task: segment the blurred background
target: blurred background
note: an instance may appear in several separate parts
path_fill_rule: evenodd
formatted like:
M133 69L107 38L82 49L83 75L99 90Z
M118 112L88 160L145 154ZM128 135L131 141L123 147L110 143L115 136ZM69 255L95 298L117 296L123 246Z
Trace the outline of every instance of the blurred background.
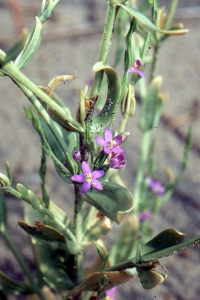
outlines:
M186 35L168 38L161 48L158 72L164 78L163 87L169 94L169 99L166 103L161 121L156 131L157 142L156 151L159 170L156 175L165 183L166 177L163 168L168 165L176 175L180 166L184 149L184 141L189 125L193 123L193 144L190 153L189 165L173 196L163 207L159 214L153 216L152 225L155 235L164 229L173 227L182 232L186 233L187 238L200 234L200 135L199 131L200 121L200 1L185 1L181 0L173 23L181 22L191 31ZM43 24L43 39L40 47L32 62L22 71L38 85L46 86L54 76L64 74L71 74L76 76L76 80L60 84L55 90L75 114L77 107L79 90L83 88L93 76L92 65L97 61L107 6L105 1L80 0L70 1L60 0L51 18ZM16 85L8 78L0 77L0 172L5 173L5 161L9 161L13 176L13 185L21 183L37 194L40 188L40 181L38 173L41 153L39 137L26 117L23 108L29 105L28 101ZM164 283L152 290L147 291L142 288L138 278L117 288L116 299L150 300L154 299L173 300L198 299L200 292L199 278L200 272L200 245L166 259L161 260L168 270L168 278ZM14 0L10 1L0 0L0 47L4 52L17 40L24 27L32 29L42 1L36 0ZM17 226L17 221L23 218L23 202L6 194L8 217L8 228L28 264L34 269L32 250L27 235ZM121 174L129 189L133 189L139 155L140 137L138 126L140 111L139 103L135 115L128 121L127 130L132 133L126 145L127 168ZM53 163L48 158L47 189L52 200L61 206L72 218L73 212L73 195L70 190L54 171ZM23 278L21 270L1 236L0 239L0 269L13 278L19 280ZM112 65L115 52L115 33L107 63ZM160 6L169 5L170 1L158 1ZM112 242L114 238L111 232L107 238ZM26 298L9 296L9 300ZM117 69L122 78L122 66ZM88 250L93 256L94 250L91 246Z

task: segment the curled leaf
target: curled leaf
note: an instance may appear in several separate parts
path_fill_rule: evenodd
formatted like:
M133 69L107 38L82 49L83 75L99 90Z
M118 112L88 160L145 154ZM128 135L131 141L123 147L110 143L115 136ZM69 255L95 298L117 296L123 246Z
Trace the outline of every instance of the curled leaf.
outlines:
M62 234L57 230L52 227L46 225L40 222L35 222L35 225L33 226L21 220L19 220L18 223L19 226L25 231L29 234L37 238L48 241L55 241L59 242L66 243L66 240L63 234Z
M108 81L108 90L107 99L103 108L99 115L91 120L91 132L99 132L110 120L113 115L116 111L119 103L120 89L121 83L120 85L120 80L117 73L114 69L107 65L104 65L103 62L97 62L93 67L93 71L96 72L102 71L102 70L106 73Z

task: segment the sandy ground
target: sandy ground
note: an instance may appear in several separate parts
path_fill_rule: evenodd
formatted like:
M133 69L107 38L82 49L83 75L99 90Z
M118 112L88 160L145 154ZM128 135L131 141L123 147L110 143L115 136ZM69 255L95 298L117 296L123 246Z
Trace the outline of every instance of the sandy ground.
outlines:
M45 23L42 44L35 58L24 71L36 84L46 86L53 76L61 74L73 74L77 77L76 81L61 85L57 89L58 94L64 99L71 110L75 113L78 100L78 93L92 75L91 66L96 62L104 21L102 17L106 12L106 4L95 1L82 2L78 1L70 1L66 4L62 0L55 12L52 19ZM185 113L192 109L195 101L199 104L200 68L200 18L196 18L200 5L199 1L190 1L191 7L197 7L187 14L187 1L180 2L183 8L175 21L179 22L182 15L185 27L190 29L190 34L176 38L170 37L161 50L158 74L164 77L163 88L169 92L170 99L165 106L164 114L174 121L179 120L176 126L176 131L171 130L162 121L156 131L157 143L157 161L160 171L157 175L165 180L162 170L165 165L169 166L177 174L184 148L184 144L181 138L175 134L178 130L183 136L187 131L189 124L193 122L193 142L200 145L199 128L200 123L197 108L195 118L191 119L185 118ZM1 78L0 83L1 106L0 111L0 169L3 174L5 161L9 161L12 169L14 184L20 182L36 193L40 184L38 173L40 158L40 148L39 139L29 122L25 117L23 107L29 104L22 92L13 84L9 78ZM165 283L150 291L144 291L138 279L120 286L117 291L116 298L121 299L147 300L158 299L171 300L198 299L200 291L199 280L200 269L199 262L199 245L181 254L162 260L169 272L168 277ZM164 205L159 215L155 215L153 219L153 226L155 234L167 228L173 227L187 234L188 238L199 234L200 191L199 186L200 177L199 164L199 152L198 147L193 146L190 152L190 160L188 168L172 199ZM127 129L133 133L126 146L128 163L126 171L123 175L128 188L132 188L135 178L136 167L138 163L140 136L138 125L140 107L139 104L135 116L129 121ZM22 204L20 200L12 198L7 195L8 213L8 227L16 242L26 258L30 263L32 257L31 250L27 237L17 225L17 220L22 218ZM52 198L72 215L72 209L73 197L68 197L69 193L65 185L54 171L52 162L48 159L47 189ZM1 31L0 46L4 51L13 43L15 31L12 17L8 8L4 1L0 1L0 25ZM0 268L9 275L20 279L21 273L17 264L12 260L12 256L1 238ZM31 28L34 22L34 16L37 11L40 1L22 1L24 22L27 27ZM108 61L111 65L114 52L111 52ZM19 298L10 296L9 300Z

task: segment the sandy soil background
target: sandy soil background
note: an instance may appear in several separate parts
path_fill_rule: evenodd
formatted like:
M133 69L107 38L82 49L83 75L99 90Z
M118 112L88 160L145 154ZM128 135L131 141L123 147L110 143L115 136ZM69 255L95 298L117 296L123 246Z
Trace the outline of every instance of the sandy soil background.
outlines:
M199 187L200 175L199 163L200 143L199 135L200 75L200 1L181 1L176 16L176 23L182 21L190 31L188 35L168 39L160 52L159 72L164 78L163 88L169 92L170 100L165 104L164 116L156 131L157 141L157 162L160 167L160 171L157 175L166 180L162 170L165 165L171 167L176 174L180 166L184 145L182 137L186 134L189 124L193 122L193 146L190 152L190 162L181 182L178 186L171 200L164 205L159 215L153 216L153 226L155 234L167 228L173 227L187 234L188 238L200 233L200 191ZM92 66L97 60L106 9L106 1L65 1L61 0L51 19L44 24L43 41L39 50L34 59L24 71L36 84L46 86L53 76L63 74L74 74L78 80L61 85L57 89L58 94L64 99L71 110L75 113L78 100L78 92L92 76ZM40 182L38 174L40 159L40 146L39 139L28 120L27 121L22 107L30 104L19 89L13 84L9 78L0 78L0 172L5 173L4 161L9 161L12 169L14 184L20 182L36 193L39 189ZM153 290L145 291L142 287L138 279L120 286L117 291L116 298L121 299L147 300L158 299L171 300L198 299L200 294L199 275L200 245L184 252L162 260L169 272L167 281ZM11 197L7 194L8 224L10 232L28 262L32 264L32 252L27 236L17 225L17 220L23 218L23 205L20 200ZM133 187L139 154L140 135L138 125L140 106L137 110L134 118L129 121L127 129L132 133L126 148L128 162L126 172L122 174L129 189ZM73 207L73 197L69 197L68 187L62 182L54 171L52 162L48 160L47 188L51 197L72 215ZM16 39L16 26L7 1L0 0L0 27L1 31L0 46L5 51ZM12 256L1 237L0 242L0 269L14 278L22 279L22 274L18 265L13 259ZM21 1L24 25L31 29L41 1ZM114 52L114 48L109 55L108 63L112 64ZM168 124L175 124L173 131ZM10 296L9 300L20 298ZM189 111L194 113L188 118ZM162 5L168 1L160 1ZM115 37L112 43L115 45Z

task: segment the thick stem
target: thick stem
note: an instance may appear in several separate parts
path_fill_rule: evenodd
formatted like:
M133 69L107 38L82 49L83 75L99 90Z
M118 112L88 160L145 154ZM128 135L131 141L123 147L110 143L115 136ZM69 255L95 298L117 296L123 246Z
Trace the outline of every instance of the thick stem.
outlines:
M116 3L111 3L115 1L110 0L109 2L108 0L108 6L106 19L102 38L99 56L98 61L103 63L106 64L107 58L111 44L111 40L112 38L116 15L117 11L117 7ZM94 81L92 87L90 95L90 98L94 97L95 95L99 93L100 88L103 76L103 71L98 71L95 75Z
M139 164L137 174L136 180L134 188L134 197L135 201L134 206L134 211L135 213L138 211L141 193L145 172L145 167L148 155L149 149L150 139L151 131L147 131L143 133L143 135L141 143L141 151Z
M80 244L83 236L83 224L84 210L83 212L84 205L84 201L80 191L80 186L76 185L74 185L75 197L74 216L74 231L77 242L78 243ZM75 270L76 274L75 275L76 279L76 283L77 285L81 283L83 279L83 255L82 248L75 256Z
M159 51L160 47L160 43L159 42L155 45L154 52L151 68L150 75L150 83L152 80L156 75L156 73L158 65Z

